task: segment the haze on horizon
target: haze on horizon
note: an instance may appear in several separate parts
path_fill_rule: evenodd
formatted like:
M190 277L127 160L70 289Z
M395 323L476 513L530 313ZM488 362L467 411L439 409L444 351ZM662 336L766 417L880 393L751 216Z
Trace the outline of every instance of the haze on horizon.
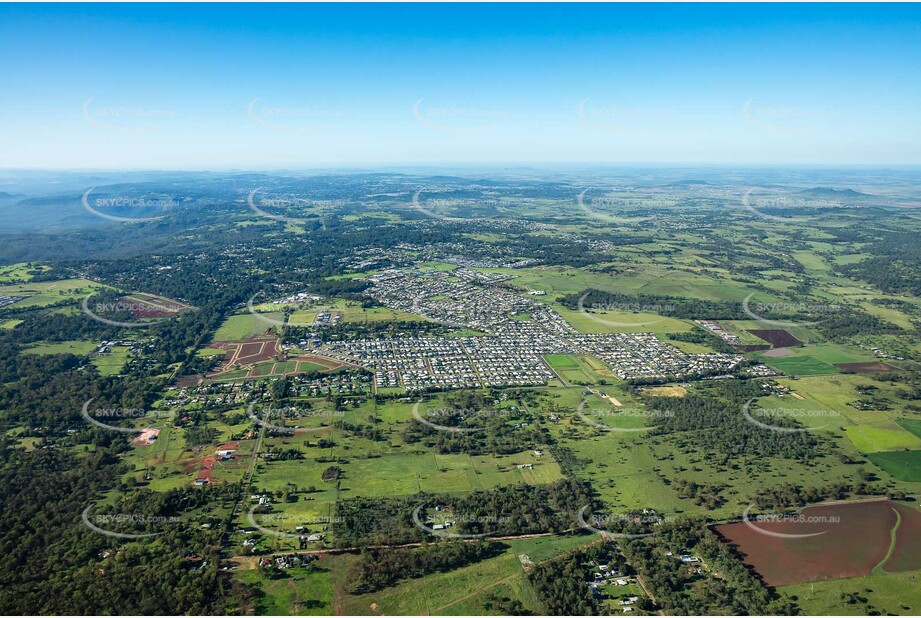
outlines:
M346 167L550 164L921 165L921 134L918 111L921 9L916 5L488 5L461 6L417 5L286 5L147 5L99 6L3 5L0 10L0 168L79 169L287 169Z

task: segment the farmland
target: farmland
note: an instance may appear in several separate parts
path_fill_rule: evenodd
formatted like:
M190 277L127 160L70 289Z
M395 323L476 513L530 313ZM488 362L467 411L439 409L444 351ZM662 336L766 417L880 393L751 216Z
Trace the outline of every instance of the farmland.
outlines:
M370 176L342 188L381 183L372 201L355 196L319 208L330 220L282 225L244 209L181 232L165 222L174 244L196 241L191 257L172 253L136 262L14 264L0 275L13 297L0 310L0 345L6 346L2 420L16 458L29 458L45 489L60 480L97 513L182 514L173 534L118 542L80 530L97 544L80 554L90 574L116 572L127 553L160 549L192 577L208 577L242 596L223 613L330 615L427 615L544 613L567 602L564 613L743 613L819 612L879 609L901 613L916 602L894 593L918 574L917 498L921 492L918 302L864 263L884 250L874 237L893 239L894 215L876 212L867 237L840 211L809 225L760 221L730 204L727 186L640 187L603 193L629 202L636 215L667 201L674 210L647 224L600 227L573 204L569 179L552 190L565 197L519 197L538 220L441 221L407 209L403 198L417 190L407 178ZM79 302L91 292L133 306L132 317L169 318L150 324L109 324L82 313ZM91 479L85 486L45 472L42 455ZM818 536L783 540L761 534L739 520L749 507L757 528ZM597 535L599 529L656 533L646 541ZM161 532L162 527L112 518L124 532ZM826 530L799 517L840 517ZM297 181L341 188L339 178ZM462 180L439 180L447 197ZM815 317L809 307L831 307L836 311ZM82 507L67 515L80 527ZM756 519L777 512L789 520Z
M731 543L739 546L746 555L746 561L771 584L779 586L818 580L870 575L876 569L894 572L921 569L921 553L917 553L916 531L921 525L921 514L916 507L884 501L807 507L801 517L785 521L772 521L733 524L715 529ZM780 538L765 535L762 530L792 536Z

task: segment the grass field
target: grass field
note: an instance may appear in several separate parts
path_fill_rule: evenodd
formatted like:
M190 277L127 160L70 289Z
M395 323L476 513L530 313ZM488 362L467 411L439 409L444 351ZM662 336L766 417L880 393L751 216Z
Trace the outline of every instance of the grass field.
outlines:
M93 357L92 362L97 368L100 375L105 376L117 375L121 372L128 360L128 355L130 348L126 346L117 346L112 348L110 353Z
M897 422L900 426L909 431L914 435L921 438L921 420L915 419L898 419Z
M264 593L254 596L254 615L333 615L333 597L332 578L329 566L331 559L322 558L307 567L292 568L285 571L286 577L278 579L269 579L258 569L242 570L235 573L237 579L256 588Z
M309 309L299 310L292 313L289 319L291 324L309 325L314 323L317 314L323 311L340 314L342 323L358 323L404 321L424 321L423 317L410 313L385 307L364 308L358 303L340 299L333 301L327 301Z
M65 342L43 343L36 344L24 349L21 353L28 354L40 354L44 355L53 354L72 354L78 356L85 356L97 348L98 344L88 341L63 341Z
M882 423L866 424L847 427L846 431L848 436L857 449L864 453L875 453L883 451L895 451L909 449L921 449L921 438L904 429L894 422L887 421Z
M259 319L257 316L248 313L244 314L231 316L220 326L213 337L213 341L235 341L250 337L255 337L263 334L267 329L272 328L271 324ZM272 319L281 320L282 317L280 313L276 314L264 314Z
M5 283L19 281L30 281L34 275L30 274L30 271L35 271L44 272L50 270L50 266L26 262L3 266L0 266L0 283Z
M902 451L870 453L866 456L874 463L897 479L904 481L916 483L921 483L921 451L916 450L914 451Z
M346 575L356 556L337 556L335 584L337 597L341 599L341 615L481 615L488 612L482 607L488 596L493 593L519 600L526 609L534 613L539 613L536 597L525 577L521 563L514 551L507 551L499 556L444 573L433 573L421 578L402 581L395 586L374 593L355 595L349 593Z
M29 307L43 307L65 301L80 301L84 297L88 295L95 289L106 287L101 284L85 279L68 279L55 281L27 283L21 284L0 286L0 296L12 295L27 297L11 306L18 308Z
M408 454L390 454L370 459L351 459L343 467L345 472L342 484L343 495L380 496L409 495L422 491L429 492L465 493L480 489L489 489L497 486L522 483L531 484L551 483L562 478L559 467L546 453L539 459L530 450L516 455L498 456L456 454L446 455L430 453ZM516 468L516 464L534 464L534 470Z
M795 597L797 603L805 615L868 615L870 606L882 615L916 615L921 613L921 570L899 573L884 573L861 577L821 581L780 587L779 592L791 598ZM851 595L867 598L867 603L849 600Z
M763 362L768 365L787 374L799 376L818 375L827 375L840 373L839 369L828 363L810 356L791 355L782 357L762 357Z

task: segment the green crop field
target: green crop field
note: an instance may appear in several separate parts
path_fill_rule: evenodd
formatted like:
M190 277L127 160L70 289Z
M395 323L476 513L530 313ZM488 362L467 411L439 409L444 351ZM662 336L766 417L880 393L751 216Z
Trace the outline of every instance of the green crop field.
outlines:
M904 481L915 483L921 483L921 451L915 450L913 451L900 451L873 453L867 454L867 457L874 463L897 479Z
M921 420L917 419L907 419L901 418L896 421L900 426L909 431L917 437L921 438Z
M881 423L852 426L846 429L847 435L856 447L863 453L874 453L882 451L895 451L909 449L921 449L921 438L904 429L894 422L889 421Z

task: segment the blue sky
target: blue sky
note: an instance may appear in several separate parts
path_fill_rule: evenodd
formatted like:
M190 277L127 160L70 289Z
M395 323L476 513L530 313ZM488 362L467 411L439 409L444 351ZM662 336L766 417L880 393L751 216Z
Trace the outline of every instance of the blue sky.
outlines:
M267 169L420 164L649 163L748 164L921 164L921 7L914 5L801 4L797 5L553 5L390 5L6 5L0 7L0 167L31 168Z

